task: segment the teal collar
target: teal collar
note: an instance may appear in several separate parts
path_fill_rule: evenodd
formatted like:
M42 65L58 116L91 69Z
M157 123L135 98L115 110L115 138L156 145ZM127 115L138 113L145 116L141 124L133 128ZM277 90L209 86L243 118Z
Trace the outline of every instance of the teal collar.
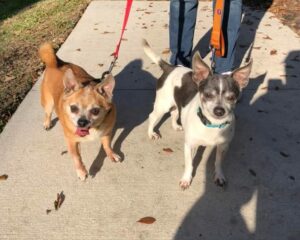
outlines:
M228 121L225 122L220 124L213 124L204 116L200 107L199 106L197 113L198 116L201 121L206 127L211 128L221 128L219 129L223 128L229 124L231 123Z

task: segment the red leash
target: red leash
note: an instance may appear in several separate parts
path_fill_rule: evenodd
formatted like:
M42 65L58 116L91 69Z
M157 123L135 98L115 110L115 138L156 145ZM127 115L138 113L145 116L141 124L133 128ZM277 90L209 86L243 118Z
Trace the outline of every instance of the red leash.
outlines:
M115 65L116 61L117 61L121 44L123 37L124 31L125 31L128 20L130 13L131 8L133 0L127 0L127 2L125 12L122 29L121 31L121 35L117 45L114 52L113 51L112 56L114 56L114 60L111 63L108 71L105 71L102 75L101 80L104 79L105 75L110 74L112 70Z

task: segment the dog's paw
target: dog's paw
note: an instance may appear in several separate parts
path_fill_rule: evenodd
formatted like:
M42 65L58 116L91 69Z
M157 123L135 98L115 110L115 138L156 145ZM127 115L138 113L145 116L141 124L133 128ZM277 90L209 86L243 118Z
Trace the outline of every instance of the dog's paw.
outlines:
M183 127L177 124L178 125L172 125L173 129L176 131L183 131Z
M49 121L43 123L44 130L45 129L47 131L51 129L51 121L47 122Z
M161 138L161 135L155 132L151 132L153 133L149 133L149 139L153 140L157 140Z
M190 178L184 177L180 180L179 184L182 190L184 190L188 189L191 183L191 178L189 177Z
M113 161L114 162L120 162L121 161L121 157L117 154L113 152L108 155L109 159Z
M217 172L214 177L214 181L216 185L221 187L225 187L227 183L225 178L223 174L221 173L217 174Z
M76 169L76 170L78 178L82 181L85 181L88 175L88 173L85 167L82 168L78 169Z

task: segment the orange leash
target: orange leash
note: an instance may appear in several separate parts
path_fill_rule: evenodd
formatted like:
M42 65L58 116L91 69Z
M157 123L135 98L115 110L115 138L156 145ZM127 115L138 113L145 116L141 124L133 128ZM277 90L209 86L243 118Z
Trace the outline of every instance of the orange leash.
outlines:
M213 50L213 54L214 54L219 57L223 57L225 54L225 43L224 36L222 30L223 13L224 9L225 0L216 0L215 2L215 6L213 20L213 25L210 42L210 45Z

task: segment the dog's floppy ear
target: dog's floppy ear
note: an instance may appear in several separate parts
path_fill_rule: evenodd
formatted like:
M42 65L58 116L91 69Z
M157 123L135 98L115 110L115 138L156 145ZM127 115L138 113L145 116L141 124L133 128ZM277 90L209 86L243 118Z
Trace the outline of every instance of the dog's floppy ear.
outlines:
M111 101L112 99L113 94L113 90L115 86L115 80L112 74L108 74L102 82L96 85L97 92L104 96L107 100Z
M248 85L249 81L249 77L251 72L252 64L252 58L246 65L233 71L232 76L232 77L238 84L240 88L241 89L245 88Z
M67 92L78 90L82 85L81 84L76 78L71 68L67 69L65 73L64 72L63 82L66 93Z
M200 52L196 52L193 57L192 61L193 77L194 82L197 84L201 83L199 82L205 79L210 75L212 74L210 69L207 64L203 61L199 53Z

